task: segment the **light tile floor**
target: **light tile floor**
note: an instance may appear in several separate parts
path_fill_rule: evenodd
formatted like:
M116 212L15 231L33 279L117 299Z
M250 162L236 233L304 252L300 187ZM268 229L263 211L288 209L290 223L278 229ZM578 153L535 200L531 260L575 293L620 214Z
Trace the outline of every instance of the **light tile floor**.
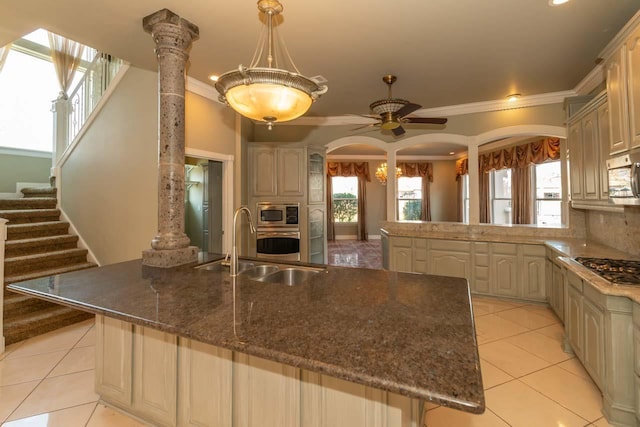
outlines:
M430 404L426 405L425 423L430 427L503 426L590 426L605 427L609 425L601 414L602 399L601 394L579 362L561 350L562 326L548 308L537 305L516 303L493 299L473 297L487 409L483 415L473 415ZM0 357L0 423L7 427L135 427L144 424L99 403L93 388L95 333L91 320L10 346Z

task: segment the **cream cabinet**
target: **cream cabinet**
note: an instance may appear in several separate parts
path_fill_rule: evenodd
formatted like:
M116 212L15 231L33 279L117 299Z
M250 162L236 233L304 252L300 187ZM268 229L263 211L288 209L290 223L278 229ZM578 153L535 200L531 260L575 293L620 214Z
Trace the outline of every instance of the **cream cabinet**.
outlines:
M388 241L388 250L389 268L394 271L413 272L464 278L468 280L471 292L477 294L501 296L533 301L547 301L546 280L545 248L541 245L453 240L404 237L398 236L384 236ZM387 257L386 250L382 257Z
M611 125L610 132L610 154L621 153L633 148L640 147L640 28L636 28L605 62L606 87L610 105L609 116Z
M309 205L316 204L325 204L326 197L325 184L327 179L325 169L326 164L325 157L325 149L309 148L308 155L308 188L307 201Z
M326 207L323 205L314 205L308 207L308 254L308 262L320 264L325 264L327 260L326 218Z
M564 322L566 336L577 357L582 360L582 354L583 340L582 335L583 331L582 322L583 311L582 306L582 281L574 274L568 271L567 278L567 302Z
M634 303L632 315L633 323L634 348L635 372L635 392L636 400L635 404L636 410L636 418L639 425L640 425L640 303Z
M549 297L549 303L552 309L559 319L564 323L565 319L565 295L566 291L565 284L565 270L557 264L553 262L551 262L552 267L550 292Z
M421 424L422 408L418 400L272 361L165 333L160 331L96 315L96 390L104 401L120 408L142 419L151 425L191 427L251 427L272 426L295 427L416 427Z
M599 388L602 390L604 385L605 368L604 361L604 328L605 326L603 309L601 309L587 297L584 297L582 306L583 312L582 325L583 323L583 363L585 368Z
M464 241L430 240L429 258L427 272L430 274L471 279L471 242Z
M614 154L623 152L629 149L627 109L625 72L624 71L626 61L624 53L625 49L621 47L607 60L604 67L606 79L606 88L609 106L610 130L610 154Z
M572 207L584 209L596 209L613 211L622 209L610 205L608 199L608 176L606 162L609 156L611 132L610 111L612 107L611 100L607 101L607 94L602 92L586 105L569 120L568 125L569 171Z
M491 243L491 274L492 278L491 285L491 290L492 294L502 296L515 297L519 297L519 286L522 282L518 281L518 267L517 246L514 244Z
M249 173L250 197L259 198L296 198L305 196L306 174L305 148L280 148L261 146L250 146L248 150L249 162Z

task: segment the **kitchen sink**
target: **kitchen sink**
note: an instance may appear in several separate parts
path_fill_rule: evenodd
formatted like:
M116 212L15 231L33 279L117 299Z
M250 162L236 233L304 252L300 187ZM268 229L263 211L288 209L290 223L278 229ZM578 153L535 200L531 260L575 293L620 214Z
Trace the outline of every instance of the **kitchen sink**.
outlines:
M307 267L301 267L283 264L262 263L258 263L250 261L238 261L238 275L245 277L251 280L268 283L282 284L288 286L294 286L303 283L324 269L319 268ZM221 260L207 264L196 267L196 268L210 271L219 272L229 271L229 265Z
M307 268L291 267L285 267L287 268L282 268L275 272L256 278L257 281L281 284L288 286L294 286L303 283L320 272L319 270Z

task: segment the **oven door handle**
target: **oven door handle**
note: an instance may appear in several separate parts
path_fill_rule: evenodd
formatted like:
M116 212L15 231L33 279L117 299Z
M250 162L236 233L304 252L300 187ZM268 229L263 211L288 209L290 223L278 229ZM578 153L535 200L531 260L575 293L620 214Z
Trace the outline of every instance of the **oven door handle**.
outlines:
M257 235L257 239L263 238L278 237L287 237L300 238L300 233L298 232L258 232Z

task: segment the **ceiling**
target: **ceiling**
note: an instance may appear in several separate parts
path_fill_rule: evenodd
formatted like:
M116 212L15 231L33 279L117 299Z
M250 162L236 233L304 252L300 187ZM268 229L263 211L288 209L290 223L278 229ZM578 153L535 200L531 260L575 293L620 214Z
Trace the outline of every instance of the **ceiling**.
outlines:
M639 0L574 0L562 6L550 7L547 0L395 0L326 0L322 3L282 0L284 7L280 32L298 68L307 76L323 75L328 81L329 91L310 109L309 116L336 116L350 113L367 114L370 102L388 96L381 75L392 73L400 77L394 87L394 96L407 99L428 108L500 99L513 92L530 95L573 89L593 68L598 54L640 7ZM200 39L193 44L188 75L206 83L208 74L225 72L250 63L262 26L255 0L218 1L212 0L111 0L107 1L85 0L3 0L0 4L0 46L41 27L122 58L139 67L156 69L153 40L142 29L142 17L165 7L200 27Z

